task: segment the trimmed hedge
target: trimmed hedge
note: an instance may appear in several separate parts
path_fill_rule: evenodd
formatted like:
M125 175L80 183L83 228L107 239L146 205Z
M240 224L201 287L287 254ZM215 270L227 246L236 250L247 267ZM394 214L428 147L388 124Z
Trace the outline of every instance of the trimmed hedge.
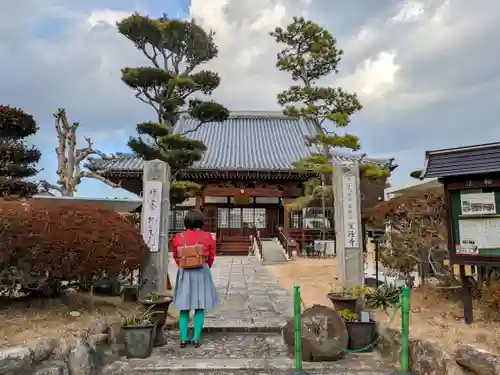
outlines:
M125 220L117 213L95 205L56 202L47 200L10 201L2 200L0 204L0 271L13 266L21 275L37 274L42 275L50 274L49 279L70 280L88 280L93 276L104 272L117 273L140 267L146 263L150 253L142 238L138 229Z

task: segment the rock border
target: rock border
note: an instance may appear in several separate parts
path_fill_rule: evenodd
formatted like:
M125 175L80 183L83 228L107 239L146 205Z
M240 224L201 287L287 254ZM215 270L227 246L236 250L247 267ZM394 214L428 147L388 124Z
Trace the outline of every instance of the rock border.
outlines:
M470 345L458 345L456 349L451 353L433 342L417 339L410 339L409 345L410 357L410 373L416 375L464 375L468 374L483 375L500 375L500 356ZM399 365L401 353L401 332L392 328L386 328L379 331L380 338L376 347L379 354L384 358L395 364Z
M38 375L95 375L101 368L120 357L123 349L121 335L121 322L110 324L103 318L97 318L82 335L75 337L58 339L46 337L40 339L31 346L17 346L0 349L0 374L11 375L25 375L29 374Z

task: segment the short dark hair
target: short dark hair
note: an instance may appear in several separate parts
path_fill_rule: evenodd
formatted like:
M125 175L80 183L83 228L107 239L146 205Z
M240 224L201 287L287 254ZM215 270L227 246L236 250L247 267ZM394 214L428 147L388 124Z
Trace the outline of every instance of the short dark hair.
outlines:
M204 219L203 215L201 211L196 209L190 209L186 214L184 218L184 223L185 229L189 230L192 229L202 229L204 225Z

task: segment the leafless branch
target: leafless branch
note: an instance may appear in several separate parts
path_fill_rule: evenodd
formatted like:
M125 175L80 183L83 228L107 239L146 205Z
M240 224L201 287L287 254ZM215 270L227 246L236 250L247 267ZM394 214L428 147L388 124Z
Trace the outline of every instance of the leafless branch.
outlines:
M106 160L112 160L116 159L116 155L110 155L106 154L99 150L93 147L93 143L90 137L84 137L84 139L87 143L87 147L75 150L75 163L79 164L80 163L88 157L92 155L96 155L100 157L101 159Z
M77 137L76 133L79 126L77 122L70 124L64 109L58 109L54 115L55 121L55 126L58 138L58 146L56 149L58 164L57 171L59 188L57 190L64 196L72 196L76 190L80 182L82 177L96 178L110 185L114 183L108 183L103 177L97 178L98 174L86 171L82 171L82 164L89 156L96 155L105 160L112 160L118 157L114 155L108 155L93 147L93 143L90 137L84 137L88 146L77 149Z
M117 183L108 180L104 177L94 172L90 171L81 171L80 174L81 177L90 178L96 179L104 183L113 188L120 188L121 186L121 181Z

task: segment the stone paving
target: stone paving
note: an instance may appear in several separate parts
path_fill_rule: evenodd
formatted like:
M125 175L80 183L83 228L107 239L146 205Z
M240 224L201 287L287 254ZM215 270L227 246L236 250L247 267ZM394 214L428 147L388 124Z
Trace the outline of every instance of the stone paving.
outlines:
M287 356L287 349L279 333L231 333L215 332L205 333L202 337L202 344L200 348L188 347L181 350L178 345L178 333L170 332L168 345L155 349L152 356L146 359L133 359L118 361L105 369L104 374L114 375L122 373L128 375L157 373L158 374L219 375L255 375L286 374L289 370L294 368L294 360ZM335 362L323 362L303 363L304 368L312 375L340 374L351 375L357 374L386 375L392 373L391 368L386 365L375 352L364 354L350 354L343 359Z
M294 360L287 356L287 348L282 339L281 330L286 321L292 314L292 298L266 270L258 260L248 257L218 257L212 270L214 282L223 302L215 309L207 313L205 323L207 330L202 336L200 348L188 347L179 349L179 333L175 330L166 331L167 342L165 346L154 349L152 357L144 359L129 359L123 358L106 367L102 372L106 375L139 375L162 374L210 375L284 375L294 368ZM304 363L304 368L312 375L342 374L347 375L384 375L392 373L392 369L385 364L375 352L365 354L348 354L345 359L334 362L324 362ZM176 265L172 260L169 269L170 275L175 280Z
M279 333L287 318L292 316L292 299L288 292L280 287L279 282L272 277L256 258L250 257L229 257L221 256L216 258L212 271L212 276L222 302L213 310L207 312L205 322L206 330L214 330L264 332L273 331ZM169 273L175 283L176 265L172 260L169 264Z

